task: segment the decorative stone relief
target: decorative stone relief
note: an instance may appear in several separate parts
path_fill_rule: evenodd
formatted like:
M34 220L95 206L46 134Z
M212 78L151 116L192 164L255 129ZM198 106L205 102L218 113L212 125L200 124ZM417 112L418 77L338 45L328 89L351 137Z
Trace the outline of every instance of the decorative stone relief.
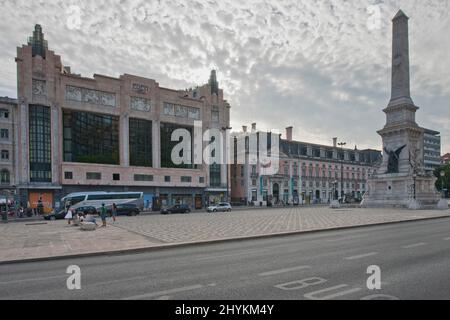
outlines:
M151 101L148 99L141 98L137 97L131 97L131 108L134 110L149 112L151 109Z
M186 118L197 120L201 119L200 118L200 109L198 108L185 106L177 105L165 102L164 105L163 111L164 115L181 117Z
M149 87L141 84L135 83L133 83L132 86L132 91L141 94L147 94L149 91Z
M81 102L100 105L115 107L116 105L116 97L114 93L110 93L106 92L89 89L76 87L72 86L66 86L66 100L73 101Z
M46 82L42 80L39 80L33 79L32 84L32 89L33 95L37 95L44 96L47 94L46 91Z

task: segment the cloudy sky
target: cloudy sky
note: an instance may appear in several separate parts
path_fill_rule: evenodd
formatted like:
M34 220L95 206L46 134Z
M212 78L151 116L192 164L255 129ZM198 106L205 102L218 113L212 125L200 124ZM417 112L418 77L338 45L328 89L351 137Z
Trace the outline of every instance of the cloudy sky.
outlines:
M417 114L417 121L422 126L441 131L443 140L443 152L450 152L450 1L446 0L384 0L177 0L108 0L86 1L54 0L0 0L0 96L16 97L16 68L14 60L17 46L24 44L32 31L35 23L41 23L50 48L62 56L63 64L71 66L73 71L87 77L97 73L113 76L129 73L155 79L164 87L182 89L205 83L212 67L217 69L220 84L232 106L232 125L235 129L256 121L260 129L279 129L283 131L286 126L294 126L294 138L298 140L330 144L332 137L337 136L351 146L381 148L381 138L375 133L386 123L382 110L390 99L391 19L400 7L410 16L411 63L413 100L421 108Z

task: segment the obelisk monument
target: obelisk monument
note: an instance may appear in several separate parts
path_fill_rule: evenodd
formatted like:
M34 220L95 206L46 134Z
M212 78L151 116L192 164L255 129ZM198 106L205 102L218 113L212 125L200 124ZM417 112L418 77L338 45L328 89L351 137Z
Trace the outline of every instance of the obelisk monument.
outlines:
M369 178L368 190L361 205L365 207L404 207L412 209L437 209L440 200L440 196L435 187L436 178L430 173L425 172L423 168L423 140L424 130L416 122L415 115L418 108L412 100L410 90L410 74L408 18L404 12L400 10L393 20L392 67L391 98L387 108L383 110L386 115L386 126L377 133L382 137L383 145L383 161L372 177Z

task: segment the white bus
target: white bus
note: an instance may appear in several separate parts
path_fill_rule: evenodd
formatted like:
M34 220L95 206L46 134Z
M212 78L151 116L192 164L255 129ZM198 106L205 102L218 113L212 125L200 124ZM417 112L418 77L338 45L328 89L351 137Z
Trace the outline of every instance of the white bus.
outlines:
M70 207L75 210L80 207L90 206L94 207L98 210L103 204L109 209L111 209L114 202L117 205L127 204L131 204L135 205L142 212L144 204L143 196L143 192L78 192L76 193L72 193L67 195L61 199L61 209L65 209L70 203Z

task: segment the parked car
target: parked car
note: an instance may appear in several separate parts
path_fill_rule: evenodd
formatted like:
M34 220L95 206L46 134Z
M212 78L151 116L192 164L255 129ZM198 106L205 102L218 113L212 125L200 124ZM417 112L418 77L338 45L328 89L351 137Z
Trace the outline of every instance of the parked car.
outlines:
M117 207L117 215L120 216L126 215L129 216L135 216L139 214L140 212L140 211L137 205L133 204L118 204ZM109 214L111 210L108 210Z
M184 204L179 204L181 205L176 205L161 209L161 214L166 214L183 213L190 213L191 211L189 206Z
M80 214L80 213L85 215L89 214L94 215L98 214L98 210L95 207L91 206L83 206L85 207L81 207L77 208L75 214Z
M53 212L49 214L44 215L44 219L47 220L57 220L64 219L66 215L66 211L64 210L60 210L62 211L54 212Z
M216 205L212 205L207 208L207 212L231 212L232 210L232 208L230 204L228 203L220 203Z

